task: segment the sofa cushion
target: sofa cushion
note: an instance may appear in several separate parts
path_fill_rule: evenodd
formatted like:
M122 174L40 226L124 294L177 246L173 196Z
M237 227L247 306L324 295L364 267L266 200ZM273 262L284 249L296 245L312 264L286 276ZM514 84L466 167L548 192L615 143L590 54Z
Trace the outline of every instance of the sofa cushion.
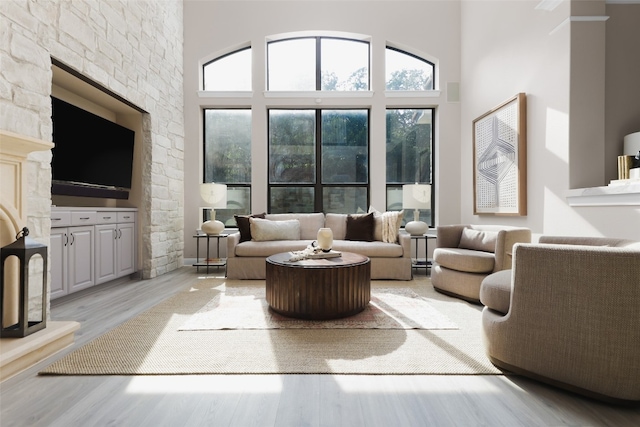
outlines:
M466 227L462 230L460 241L458 248L489 252L495 252L495 247L498 233L493 231L485 231L473 229Z
M277 221L297 219L300 223L300 238L303 239L316 240L319 228L325 227L325 215L322 213L290 213L286 214L267 214L265 218L269 220Z
M434 258L434 262L443 267L454 270L472 273L489 273L494 270L495 262L495 254L488 252L458 248L436 248L433 253Z
M265 219L254 218L250 218L250 224L252 239L254 241L292 240L300 239L300 223L297 219L282 221L273 221Z
M369 213L365 214L349 215L348 214L346 224L346 233L345 240L362 241L370 242L374 240L374 218L373 213Z
M347 214L327 213L325 219L325 227L331 228L333 235L334 240L344 240L346 235L346 230Z
M372 258L386 258L403 257L403 249L401 245L394 243L387 243L379 241L366 242L364 241L342 240L334 240L332 249L342 252L353 252Z
M259 214L245 215L233 215L240 233L240 242L249 241L251 240L251 235L249 218L253 217L254 218L260 218L264 219L266 214L264 212Z
M503 270L489 275L482 281L480 289L480 300L482 304L491 309L503 314L507 314L510 306L511 287L512 279L511 281L512 270Z
M235 248L235 255L239 257L261 257L265 258L272 255L279 253L304 250L307 246L311 244L312 240L279 240L277 241L264 241L260 242L254 241L249 241L238 244Z

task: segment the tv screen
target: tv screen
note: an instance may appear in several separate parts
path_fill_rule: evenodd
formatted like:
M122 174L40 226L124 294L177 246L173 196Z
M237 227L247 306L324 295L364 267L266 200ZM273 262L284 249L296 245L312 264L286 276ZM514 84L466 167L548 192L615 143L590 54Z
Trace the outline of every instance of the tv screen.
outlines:
M52 96L53 143L52 176L54 183L62 183L120 189L131 189L134 142L135 132L129 129L79 108Z

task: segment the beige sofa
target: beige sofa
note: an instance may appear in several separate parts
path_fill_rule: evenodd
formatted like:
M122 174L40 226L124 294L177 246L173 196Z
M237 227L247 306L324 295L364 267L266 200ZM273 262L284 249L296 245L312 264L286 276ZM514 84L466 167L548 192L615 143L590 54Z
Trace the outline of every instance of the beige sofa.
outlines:
M273 221L283 221L298 220L300 225L300 239L294 240L282 240L260 241L251 240L240 242L240 232L231 234L227 237L227 279L264 279L266 268L265 258L277 253L303 250L316 239L318 228L327 227L332 229L334 238L333 249L337 251L358 253L371 258L371 279L411 280L412 276L411 261L411 239L409 235L403 232L397 232L397 243L387 243L382 240L382 222L379 216L376 217L373 241L365 241L345 240L347 229L347 214L300 213L294 214L266 214L265 219Z
M495 365L508 371L524 375L589 396L609 401L640 402L640 243L621 239L542 236L537 244L515 244L512 270L502 271L487 277L482 284L480 297L483 304L483 331L487 354Z
M462 224L438 226L436 231L437 235L436 247L433 254L433 265L431 271L431 281L435 289L439 292L467 300L474 303L479 303L479 295L481 282L487 275L502 270L511 268L511 253L513 245L517 242L531 242L531 231L526 228L492 225L481 225Z

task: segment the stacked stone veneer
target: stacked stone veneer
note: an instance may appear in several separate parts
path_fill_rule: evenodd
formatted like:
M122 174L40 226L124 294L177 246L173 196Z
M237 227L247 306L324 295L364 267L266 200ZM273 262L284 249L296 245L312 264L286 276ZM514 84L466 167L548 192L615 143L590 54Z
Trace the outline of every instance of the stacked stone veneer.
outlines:
M141 264L143 278L153 278L183 265L183 163L184 141L183 101L183 12L181 0L146 1L58 0L1 0L0 5L0 128L47 141L52 141L51 102L50 98L52 81L51 56L148 112L143 117L142 203L138 206L141 231ZM47 244L50 232L51 180L51 152L46 151L29 154L28 173L27 225L33 237Z

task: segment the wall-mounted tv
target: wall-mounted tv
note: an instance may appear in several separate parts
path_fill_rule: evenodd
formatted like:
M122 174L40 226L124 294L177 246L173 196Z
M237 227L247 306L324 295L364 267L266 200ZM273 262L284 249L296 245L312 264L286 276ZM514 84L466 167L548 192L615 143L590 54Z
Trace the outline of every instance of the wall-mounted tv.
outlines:
M54 97L52 98L53 143L54 142L52 165L52 194L113 198L128 198L128 190L131 190L135 132L129 129Z

